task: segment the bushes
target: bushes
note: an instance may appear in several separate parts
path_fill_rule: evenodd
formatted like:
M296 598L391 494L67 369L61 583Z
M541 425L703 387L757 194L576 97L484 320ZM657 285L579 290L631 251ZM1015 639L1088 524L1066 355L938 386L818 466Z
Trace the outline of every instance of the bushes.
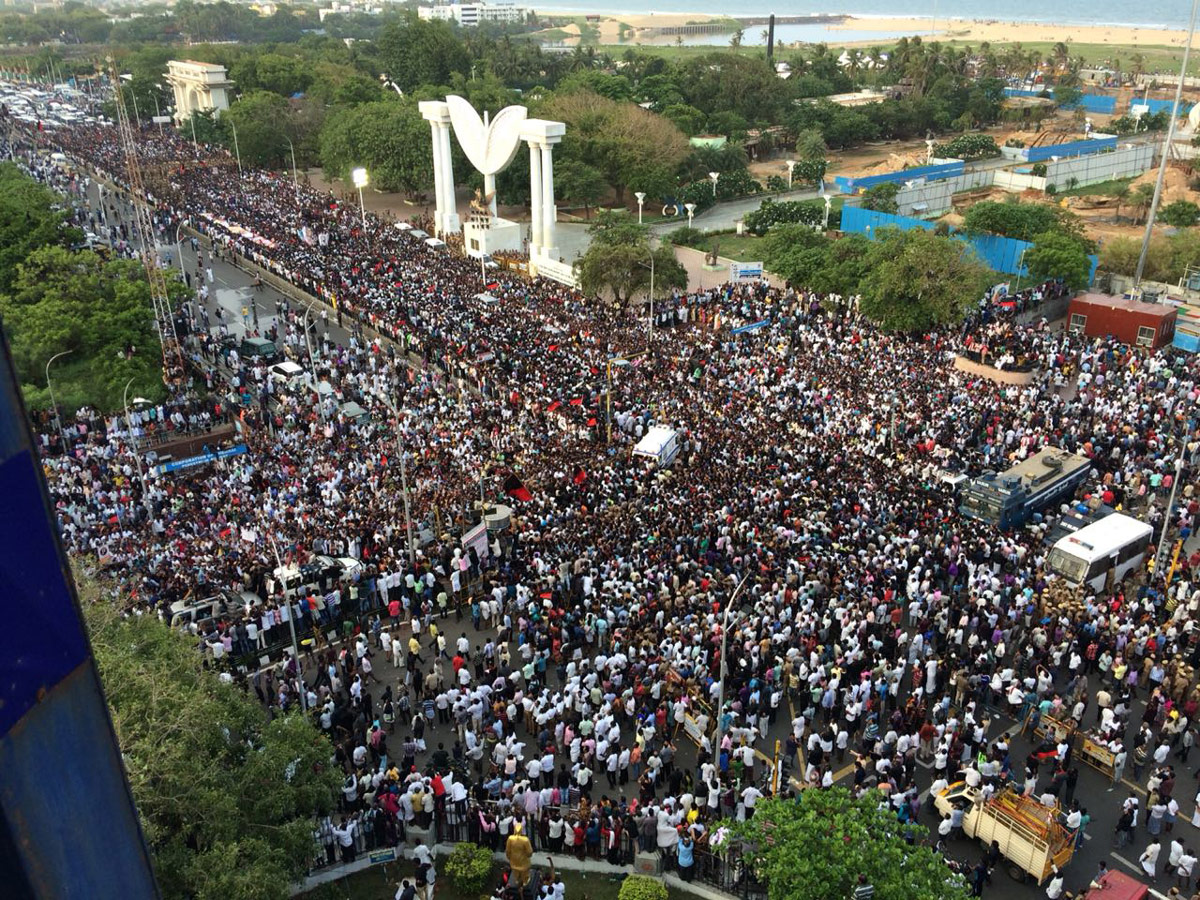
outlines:
M668 894L667 888L660 880L647 876L633 874L627 876L621 885L618 895L618 900L667 900Z
M456 845L446 861L446 872L456 890L465 895L477 896L485 891L493 866L493 857L491 852L485 848L469 843L463 842Z
M1002 153L994 139L989 136L981 134L963 134L946 143L934 145L934 155L943 158L952 158L970 161L991 158L998 156Z
M697 248L701 247L706 239L706 233L702 230L686 226L683 226L670 232L666 237L668 242L676 245Z
M1195 225L1200 217L1200 208L1195 203L1185 200L1177 200L1165 206L1158 215L1159 219L1169 225L1177 227L1189 227Z
M759 209L746 215L743 221L746 230L758 236L765 234L773 226L783 224L800 224L812 226L821 225L824 219L824 204L819 201L789 201L779 202L768 199L763 201ZM831 213L831 227L837 226Z
M717 183L717 200L727 200L762 192L763 188L759 182L753 179L746 170L722 172Z

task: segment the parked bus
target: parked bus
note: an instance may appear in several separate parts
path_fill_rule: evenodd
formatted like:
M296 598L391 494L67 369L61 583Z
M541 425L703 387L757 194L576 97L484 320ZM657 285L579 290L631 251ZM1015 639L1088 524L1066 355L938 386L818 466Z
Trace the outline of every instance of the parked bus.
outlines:
M1069 500L1078 485L1084 481L1090 468L1090 459L1058 449L1048 447L1002 473L987 472L969 481L962 489L961 514L988 522L1003 530L1023 526L1037 513L1053 503Z
M1143 562L1151 542L1152 528L1140 520L1118 513L1114 513L1059 540L1050 551L1046 565L1050 571L1075 586L1086 585L1096 591L1104 590L1111 572L1114 585Z

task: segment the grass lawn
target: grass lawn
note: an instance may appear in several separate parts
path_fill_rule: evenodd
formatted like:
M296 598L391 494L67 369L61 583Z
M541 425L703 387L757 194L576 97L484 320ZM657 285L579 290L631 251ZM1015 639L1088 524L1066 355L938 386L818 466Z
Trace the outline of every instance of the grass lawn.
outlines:
M1126 188L1130 186L1133 178L1121 178L1113 180L1113 179L1069 190L1059 190L1058 196L1116 196L1120 188Z
M718 243L718 255L732 260L749 262L754 261L762 261L762 238L749 234L738 235L733 233L714 235L708 239L700 249L710 252L713 242Z
M397 885L401 878L411 877L413 868L411 861L406 860L398 863L375 866L300 896L300 900L393 900ZM561 872L568 900L617 900L621 881L604 873ZM477 896L460 893L442 873L440 864L435 893L436 900L481 900ZM669 900L687 900L691 896L669 888ZM501 868L496 866L488 891L500 882Z

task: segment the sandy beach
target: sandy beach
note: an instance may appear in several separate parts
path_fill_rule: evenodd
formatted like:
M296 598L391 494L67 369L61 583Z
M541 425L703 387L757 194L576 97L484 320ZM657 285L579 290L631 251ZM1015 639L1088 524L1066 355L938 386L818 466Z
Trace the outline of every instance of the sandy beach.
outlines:
M1187 31L1116 25L1061 25L1042 23L981 20L886 17L847 17L843 23L828 25L831 37L841 30L852 31L869 30L968 42L1012 43L1055 42L1133 46L1183 47ZM598 13L599 43L606 44L618 43L622 26L634 29L658 28L706 22L724 18L705 13ZM579 37L579 26L571 25L563 29L572 37ZM562 16L562 11L544 10L538 14L549 17ZM849 45L879 43L878 39L871 41L845 43Z
M934 32L938 38L974 42L1006 43L1057 42L1097 44L1161 46L1184 46L1186 31L1127 26L1097 25L1063 25L1023 22L1006 22L995 20L971 20L916 18L887 18L861 17L847 19L843 24L830 26L831 31L869 28L882 31L927 36Z

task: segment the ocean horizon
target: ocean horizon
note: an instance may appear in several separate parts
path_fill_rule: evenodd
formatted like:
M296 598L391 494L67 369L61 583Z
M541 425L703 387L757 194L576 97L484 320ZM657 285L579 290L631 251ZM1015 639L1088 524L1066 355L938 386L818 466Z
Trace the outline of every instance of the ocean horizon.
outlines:
M824 15L848 15L863 19L916 18L941 23L949 21L992 21L1186 30L1192 6L1185 0L1165 0L1157 4L1134 7L1108 0L1093 2L1066 0L1049 9L1043 0L1011 0L999 16L995 4L983 0L914 0L830 0L819 7L796 3L763 4L739 4L733 8L721 0L660 0L651 9L628 0L599 0L591 4L577 0L539 0L532 4L537 10L588 13L645 15L690 13L735 17ZM757 32L752 36L748 28L745 43L759 42ZM884 31L873 31L866 20L862 31L884 35ZM810 29L824 26L800 25L795 27ZM844 36L840 40L855 40Z

